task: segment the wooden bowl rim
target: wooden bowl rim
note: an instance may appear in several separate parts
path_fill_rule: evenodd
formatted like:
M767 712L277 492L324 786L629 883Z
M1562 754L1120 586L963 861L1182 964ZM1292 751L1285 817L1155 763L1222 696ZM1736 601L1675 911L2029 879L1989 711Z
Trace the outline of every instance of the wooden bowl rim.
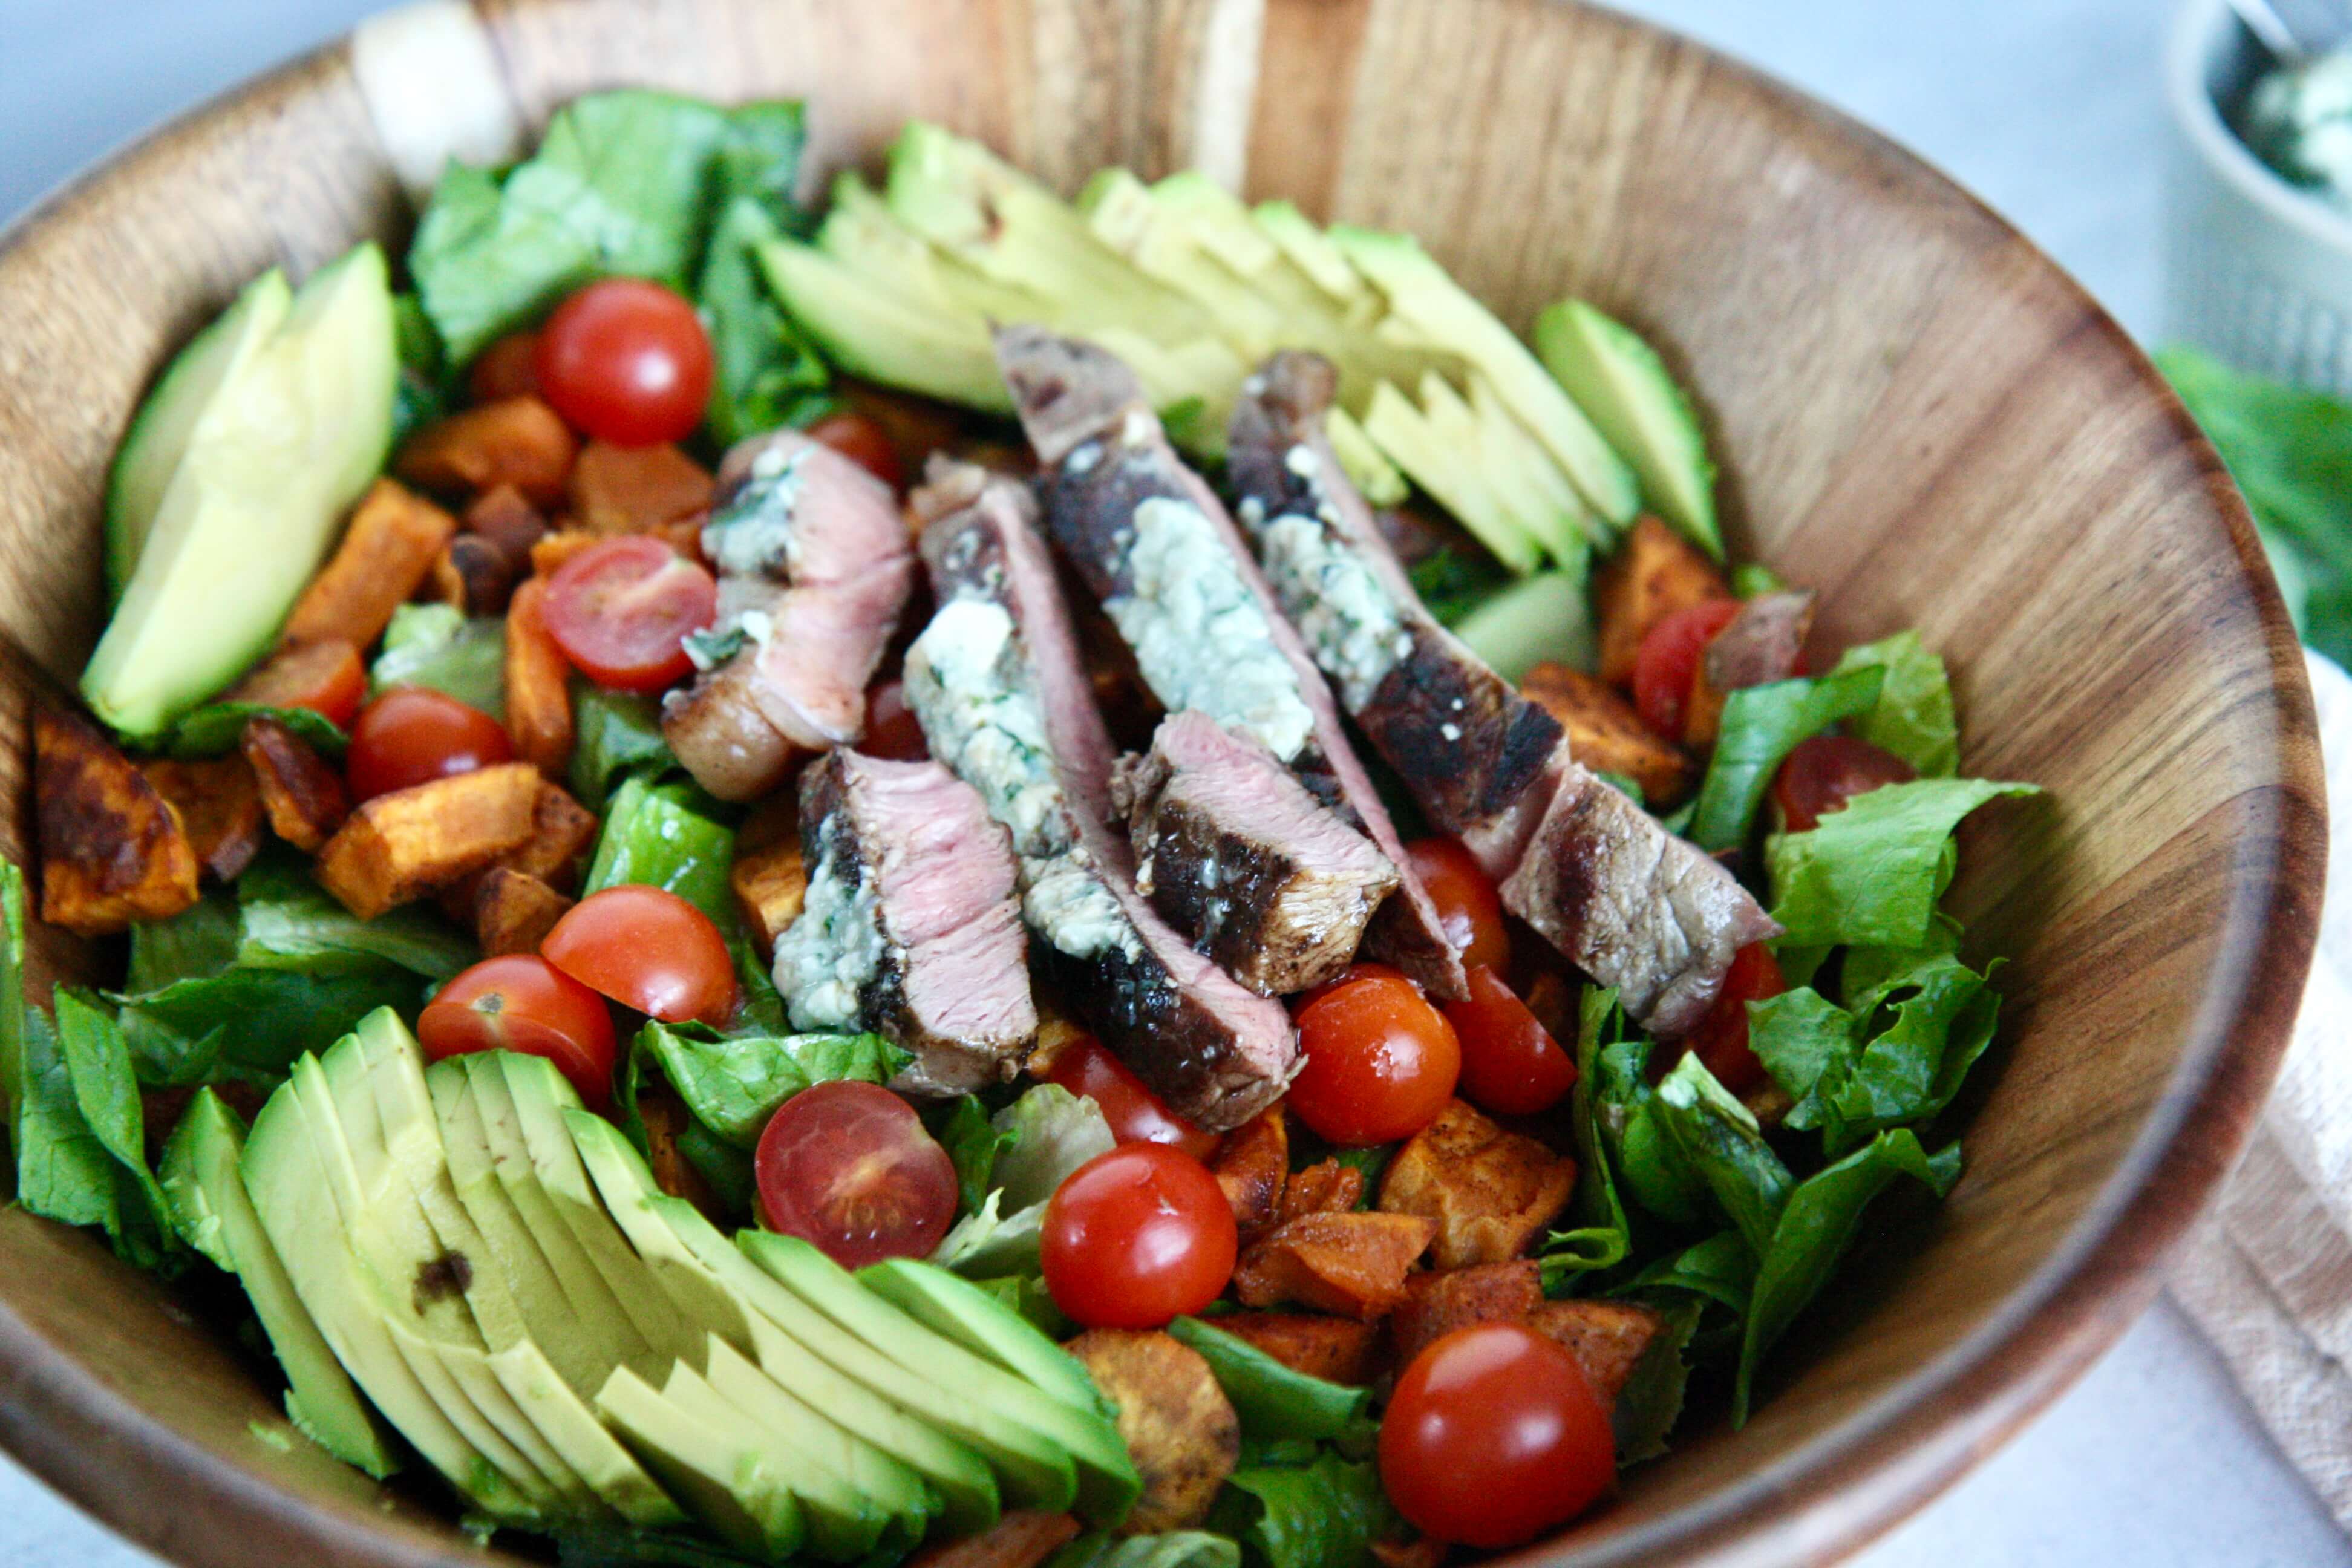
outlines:
M2254 805L2234 837L2260 859L2238 865L2202 1000L2162 1100L2065 1242L1978 1329L1897 1381L1860 1411L1710 1496L1633 1527L1539 1542L1495 1559L1514 1568L1600 1568L1666 1561L1715 1567L1835 1561L1859 1550L1958 1480L2080 1377L2154 1299L2163 1262L2237 1160L2288 1046L2315 944L2327 839L2315 719L2301 651L2241 494L2193 418L2140 348L2077 280L1971 192L1893 140L1772 75L1655 23L1587 0L1568 0L1619 26L1704 56L1710 68L1819 125L1901 184L1967 205L2079 303L2087 327L2120 355L2200 461L2206 491L2259 613L2268 653L2280 777L2218 806ZM371 1512L319 1508L144 1414L70 1355L60 1355L0 1297L0 1447L94 1519L184 1564L239 1568L251 1543L216 1527L194 1542L168 1530L133 1500L199 1487L275 1540L309 1548L322 1564L436 1568L486 1559ZM220 116L258 110L349 75L349 32L205 100L96 160L0 230L0 261L42 229L83 221L110 188L137 186L144 168ZM506 0L509 11L555 6L565 0Z

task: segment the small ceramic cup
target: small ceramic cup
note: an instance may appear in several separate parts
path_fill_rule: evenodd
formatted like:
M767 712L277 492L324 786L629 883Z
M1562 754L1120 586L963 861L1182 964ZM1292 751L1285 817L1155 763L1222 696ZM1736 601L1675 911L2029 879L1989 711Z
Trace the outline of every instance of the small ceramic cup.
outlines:
M2249 88L2265 57L2225 0L2187 0L2176 16L2166 58L2166 95L2172 128L2167 171L2162 340L2191 342L2242 368L2352 397L2352 214L2285 182L2255 157L2223 117L2221 105L2236 103Z

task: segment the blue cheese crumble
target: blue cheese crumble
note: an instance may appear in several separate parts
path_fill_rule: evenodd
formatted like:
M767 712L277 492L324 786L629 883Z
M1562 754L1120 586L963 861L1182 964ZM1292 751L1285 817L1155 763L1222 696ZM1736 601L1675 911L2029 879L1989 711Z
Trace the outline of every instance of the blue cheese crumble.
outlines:
M794 567L797 551L793 523L799 489L799 452L788 453L772 445L753 458L748 478L734 498L707 523L702 534L703 552L722 575L764 575L787 580Z
M966 597L943 605L907 652L904 692L936 757L980 792L992 817L1009 829L1016 853L1025 858L1049 858L1072 847L1061 787L1054 773L1042 704L1021 666L1022 653L1009 613L994 601Z
M861 1024L861 996L879 973L886 950L877 898L862 868L853 864L845 870L831 840L808 880L802 914L776 939L772 975L795 1028L810 1030L855 1028Z
M1334 681L1344 706L1351 712L1360 712L1398 662L1411 653L1412 639L1391 592L1353 550L1335 541L1326 524L1318 519L1286 512L1265 526L1260 533L1265 567L1277 595L1319 668Z

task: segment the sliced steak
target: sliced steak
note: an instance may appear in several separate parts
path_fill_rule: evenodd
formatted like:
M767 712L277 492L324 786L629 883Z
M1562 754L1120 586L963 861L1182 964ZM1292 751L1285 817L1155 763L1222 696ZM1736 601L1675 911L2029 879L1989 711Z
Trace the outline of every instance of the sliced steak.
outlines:
M1192 709L1264 744L1315 795L1363 832L1399 871L1399 896L1387 900L1367 933L1370 947L1444 998L1465 994L1461 963L1425 891L1406 861L1393 825L1346 735L1328 689L1223 504L1175 453L1131 371L1099 348L1028 327L1008 327L996 332L997 357L1027 434L1049 471L1045 482L1048 525L1057 544L1134 650L1141 677L1169 712Z
M1297 1068L1296 1039L1281 1006L1252 994L1184 942L1137 889L1128 843L1109 826L1109 785L1114 750L1093 697L1025 485L935 458L929 486L914 498L926 524L921 546L940 608L907 652L905 691L934 755L978 790L990 814L1010 832L1034 958L1097 1035L1181 1115L1213 1131L1235 1128L1278 1098Z
M1010 841L972 787L933 761L897 763L835 749L802 774L800 805L803 861L811 867L802 913L775 943L774 976L798 1029L867 1029L884 1035L916 1054L892 1087L920 1095L967 1092L1012 1079L1027 1058L1037 1029Z
M1259 742L1227 731L1204 714L1187 710L1160 723L1148 754L1123 759L1112 779L1113 806L1129 820L1139 888L1168 921L1244 985L1268 997L1302 992L1337 975L1353 960L1368 921L1398 883L1395 868L1368 839L1321 805Z
M1765 593L1745 602L1731 621L1707 645L1703 655L1703 674L1707 688L1719 694L1790 679L1796 672L1811 622L1814 595L1809 591Z

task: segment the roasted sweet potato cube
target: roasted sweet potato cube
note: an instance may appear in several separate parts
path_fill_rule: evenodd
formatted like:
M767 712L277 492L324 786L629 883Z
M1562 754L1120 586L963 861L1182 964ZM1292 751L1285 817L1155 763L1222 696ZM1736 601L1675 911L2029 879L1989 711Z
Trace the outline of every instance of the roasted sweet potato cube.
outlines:
M231 881L251 864L263 840L263 809L252 770L241 756L189 761L153 759L140 763L141 771L174 809L202 869L218 880Z
M1306 1375L1352 1386L1368 1385L1379 1375L1382 1363L1380 1325L1347 1318L1314 1314L1242 1310L1217 1318L1213 1326L1249 1343L1276 1361Z
M1641 1360L1665 1325L1663 1318L1652 1309L1627 1301L1583 1299L1541 1302L1527 1315L1528 1326L1559 1342L1579 1363L1605 1406L1613 1404Z
M551 506L562 498L576 453L576 441L559 416L541 399L527 395L507 398L453 414L425 426L408 440L394 458L394 470L404 479L439 492L483 491L509 483L538 506Z
M532 837L535 804L545 783L530 764L515 762L446 777L372 798L360 806L320 853L316 871L320 883L355 914L367 920L480 869Z
M1696 771L1691 758L1677 746L1658 737L1643 724L1631 703L1614 689L1595 677L1557 663L1543 663L1533 668L1521 681L1524 694L1549 712L1563 727L1572 759L1591 770L1630 777L1639 785L1649 806L1668 806L1680 800L1694 784Z
M480 880L492 867L514 870L534 877L562 893L576 888L582 866L594 841L600 822L559 785L543 782L533 809L531 836L520 847L497 857L488 868L450 882L442 889L442 908L455 922L469 926L474 922Z
M1437 1229L1435 1222L1418 1215L1370 1212L1307 1214L1284 1223L1243 1252L1233 1280L1242 1305L1261 1309L1291 1301L1320 1310L1368 1321L1384 1316L1402 1300L1407 1272L1427 1248Z
M351 812L349 796L341 775L289 728L273 720L256 719L247 721L241 734L241 751L257 781L259 795L272 827L280 838L306 852L317 852L343 824Z
M1539 972L1528 984L1523 1000L1529 1011L1558 1044L1573 1057L1580 1026L1577 991L1573 984L1559 973L1549 969Z
M530 874L494 866L479 877L475 897L474 927L485 956L537 952L549 931L575 901Z
M1729 585L1715 563L1654 516L1640 517L1617 553L1596 574L1594 584L1601 679L1614 686L1630 680L1640 644L1653 626L1676 611L1708 599L1732 597Z
M1398 1365L1403 1366L1429 1344L1457 1329L1487 1322L1521 1322L1543 1301L1538 1267L1531 1260L1517 1259L1507 1262L1414 1275L1407 1281L1404 1300L1387 1321L1390 1343Z
M1346 1213L1356 1208L1362 1199L1365 1183L1362 1170L1334 1160L1325 1160L1291 1175L1277 1205L1277 1222L1286 1222L1312 1213Z
M457 521L440 508L392 479L378 479L360 502L333 556L308 585L287 621L280 638L283 647L299 647L318 641L341 641L364 647L381 636L396 608L417 591L457 531Z
M1117 1427L1143 1482L1140 1496L1121 1528L1133 1535L1194 1527L1205 1520L1217 1491L1239 1463L1239 1417L1204 1357L1166 1332L1094 1329L1067 1342L1063 1348L1087 1369L1099 1390L1117 1408Z
M1431 1536L1418 1535L1406 1539L1392 1541L1375 1541L1368 1543L1368 1550L1381 1568L1442 1568L1450 1550L1447 1543Z
M1289 1147L1286 1115L1278 1103L1223 1138L1209 1166L1231 1205L1240 1231L1246 1236L1275 1223L1288 1174Z
M1085 1026L1066 1012L1045 993L1040 991L1035 999L1039 1020L1036 1042L1025 1068L1034 1077L1039 1077L1047 1071L1060 1052L1090 1035Z
M366 672L358 644L342 637L323 637L295 647L283 647L253 669L224 696L223 701L274 708L308 708L331 717L347 716L360 704L366 689Z
M574 556L600 542L599 536L584 529L563 525L548 532L530 547L531 574L541 576L551 575Z
M574 742L574 718L569 686L570 664L548 630L543 615L544 583L533 577L515 591L505 623L504 677L507 724L518 755L551 777L562 776L568 763Z
M462 520L465 528L498 546L515 564L528 562L532 549L549 531L546 518L515 485L506 482L483 492L467 508Z
M1384 1173L1378 1202L1383 1211L1427 1216L1437 1226L1432 1261L1441 1270L1506 1261L1519 1256L1535 1234L1568 1203L1576 1184L1577 1163L1533 1139L1510 1132L1459 1100L1450 1101L1434 1121L1399 1149Z
M571 509L580 525L599 535L648 532L659 526L707 510L712 500L714 483L711 474L673 445L625 447L592 440L580 452L568 481Z
M506 609L517 575L517 563L499 546L478 534L463 531L453 538L436 558L429 574L433 597L470 617L502 614Z
M981 1534L925 1546L908 1558L902 1568L1038 1568L1082 1532L1079 1521L1072 1514L1023 1510L1003 1512L997 1523Z
M169 800L93 723L44 703L36 706L34 781L37 829L41 855L41 917L82 936L121 931L132 921L167 919L194 904L198 897L199 862L185 828Z
M739 833L731 879L736 899L761 954L772 953L775 939L800 916L807 883L794 795L788 793L771 797L751 811Z

